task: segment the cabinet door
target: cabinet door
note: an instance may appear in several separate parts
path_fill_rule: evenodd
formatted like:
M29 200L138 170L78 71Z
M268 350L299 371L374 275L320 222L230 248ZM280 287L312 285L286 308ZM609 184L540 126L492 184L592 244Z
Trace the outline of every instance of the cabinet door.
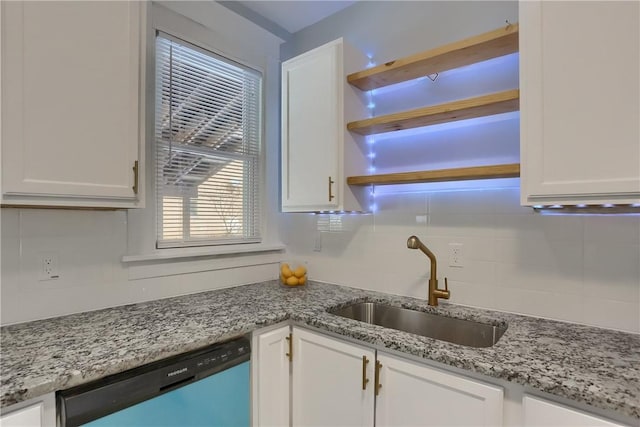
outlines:
M375 354L372 350L304 330L294 328L293 332L292 417L292 426L373 426L374 418L373 368Z
M42 404L36 404L38 405L29 406L4 415L0 419L0 424L4 427L22 427L26 426L33 427L39 427L43 425L42 420Z
M523 397L524 423L524 427L547 427L556 426L571 427L576 426L623 427L623 425L612 422L572 408L528 396Z
M140 135L141 25L144 4L135 1L99 2L26 2L3 2L2 43L2 178L4 203L13 203L11 197L26 196L46 198L44 204L56 205L56 198L117 199L130 202L136 199L134 188L134 163L138 160Z
M290 426L289 417L290 387L290 364L288 355L289 349L290 327L286 326L281 328L258 335L254 341L253 361L256 365L254 371L253 426Z
M338 80L339 72L342 68L342 45L334 42L321 47L283 63L282 70L282 210L286 212L300 211L329 210L337 209L339 205L339 184L342 178L340 174L339 155L342 145L343 130L342 82Z
M520 1L520 86L522 203L526 205L552 203L637 203L640 199L640 81L640 2L578 1L574 2Z
M378 361L382 366L380 372L380 388L376 403L376 426L502 426L503 404L503 390L498 387L481 383L453 374L378 352Z

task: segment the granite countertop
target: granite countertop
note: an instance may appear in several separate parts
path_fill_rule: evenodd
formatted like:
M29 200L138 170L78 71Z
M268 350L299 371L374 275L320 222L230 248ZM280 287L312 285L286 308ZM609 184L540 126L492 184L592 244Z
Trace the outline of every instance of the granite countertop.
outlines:
M0 371L2 407L58 390L64 389L151 362L251 332L262 327L290 319L295 322L375 345L485 375L525 385L541 391L640 419L640 335L448 304L430 308L424 300L313 282L302 288L285 289L277 280L225 289L2 327L1 332L2 356ZM385 302L394 305L496 324L506 322L509 328L497 344L489 348L470 348L339 317L325 312L328 308L364 300Z

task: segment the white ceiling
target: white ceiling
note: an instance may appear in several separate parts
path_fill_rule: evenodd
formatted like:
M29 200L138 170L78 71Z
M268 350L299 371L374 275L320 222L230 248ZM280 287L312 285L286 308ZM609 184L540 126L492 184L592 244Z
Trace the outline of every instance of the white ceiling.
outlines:
M240 1L238 2L267 19L279 25L290 33L294 33L323 19L353 4L357 1L309 1L305 0L291 1L270 1Z

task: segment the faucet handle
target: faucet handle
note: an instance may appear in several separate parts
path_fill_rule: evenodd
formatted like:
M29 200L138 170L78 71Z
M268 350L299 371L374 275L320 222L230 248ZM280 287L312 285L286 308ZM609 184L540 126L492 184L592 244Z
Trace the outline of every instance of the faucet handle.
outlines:
M448 288L448 281L446 277L445 278L445 286L444 290L440 290L440 294L439 298L448 299L450 298L450 292Z

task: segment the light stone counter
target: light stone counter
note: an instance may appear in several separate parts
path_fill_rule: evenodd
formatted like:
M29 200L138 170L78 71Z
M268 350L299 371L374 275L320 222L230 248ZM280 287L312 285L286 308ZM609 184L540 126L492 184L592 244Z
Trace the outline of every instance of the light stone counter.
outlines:
M1 407L31 398L84 383L148 363L241 335L287 319L364 342L485 375L521 384L555 395L640 419L640 335L446 304L436 308L428 306L425 300L397 296L328 284L310 283L303 288L288 289L272 281L266 282L8 326L1 328ZM329 308L364 300L385 302L394 305L489 323L508 323L508 329L496 345L489 348L470 348L339 317L325 312Z

